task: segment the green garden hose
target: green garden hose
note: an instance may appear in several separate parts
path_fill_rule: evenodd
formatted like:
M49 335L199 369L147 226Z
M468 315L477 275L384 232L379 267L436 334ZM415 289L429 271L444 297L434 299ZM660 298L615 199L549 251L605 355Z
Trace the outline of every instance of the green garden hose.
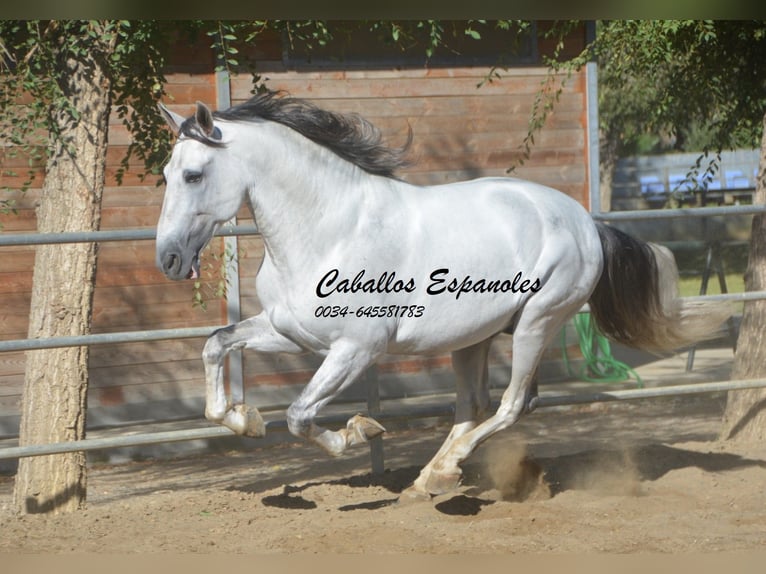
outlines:
M577 377L581 380L592 382L604 382L609 383L625 381L632 376L636 379L639 388L643 387L642 381L638 374L629 366L613 357L609 340L598 332L592 321L590 313L578 313L573 319L573 325L578 336L579 344L584 361L579 373L574 373L567 354L566 335L566 325L562 331L562 345L564 362L569 375Z

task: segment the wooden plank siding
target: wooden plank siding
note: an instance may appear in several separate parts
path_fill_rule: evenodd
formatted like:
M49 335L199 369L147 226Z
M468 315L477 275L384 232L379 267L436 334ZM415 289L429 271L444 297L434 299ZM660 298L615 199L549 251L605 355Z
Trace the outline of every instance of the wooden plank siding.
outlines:
M412 165L402 172L403 179L419 185L439 184L488 175L502 175L517 160L535 97L547 72L540 66L500 71L502 77L478 87L490 69L483 67L375 69L292 69L277 60L261 60L257 65L269 88L283 90L335 111L361 114L379 127L391 145L401 145L410 127L413 132ZM149 418L201 415L200 405L204 395L201 339L92 346L90 364L89 423L114 424ZM192 305L192 283L167 281L155 267L152 240L100 244L93 317L93 333L225 324L226 304L212 295L218 280L218 261L212 255L223 252L223 240L216 239L204 256L206 310ZM532 156L514 174L561 189L587 206L588 189L585 72L567 78L560 100L542 132L536 136ZM114 113L110 122L107 182L103 200L102 229L149 229L156 225L163 196L155 178L142 179L140 165L126 172L122 187L114 179L131 136ZM310 378L320 361L314 357L268 356L244 353L245 391L258 405L283 404ZM35 248L31 247L0 247L0 295L0 336L3 340L26 338ZM170 108L189 115L198 99L217 107L212 57L196 60L180 49L187 59L167 75ZM25 353L0 353L0 436L14 433L24 375ZM238 238L241 317L252 316L260 311L254 280L265 250L260 237ZM449 378L450 357L386 357L379 366L383 384L413 376ZM34 208L40 197L41 168L40 175L27 193L11 192L18 213L0 216L3 233L34 232L36 224ZM232 76L229 87L233 105L249 98L252 85L250 75ZM504 338L493 349L493 365L508 365L510 338ZM27 169L25 160L1 158L3 168ZM0 175L0 185L17 187L24 177ZM253 223L242 209L239 223ZM552 347L546 357L557 358L560 352Z
M277 63L263 64L269 87L285 91L294 96L310 99L322 107L345 113L358 113L379 127L392 146L404 142L409 126L413 131L412 166L403 171L404 179L417 184L440 184L483 176L501 176L521 158L521 145L528 130L529 115L547 72L544 68L513 69L501 73L502 77L478 87L488 71L483 68L397 70L331 71L327 72L279 71ZM531 158L515 170L515 175L549 185L565 192L587 206L588 196L587 155L587 124L585 94L585 72L565 79L562 75L563 90L559 101L541 133L535 136L535 144ZM232 100L235 105L250 97L250 77L233 78L231 85Z

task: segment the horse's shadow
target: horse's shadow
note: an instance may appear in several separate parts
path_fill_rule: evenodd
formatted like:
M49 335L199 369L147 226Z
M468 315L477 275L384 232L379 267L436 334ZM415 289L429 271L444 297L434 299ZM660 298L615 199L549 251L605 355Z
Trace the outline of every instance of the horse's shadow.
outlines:
M594 482L587 477L594 477L597 473L606 476L624 477L626 481L641 482L654 482L672 471L688 468L698 468L706 472L719 473L750 467L766 468L766 460L752 459L731 453L701 452L693 451L661 444L648 444L642 446L621 450L590 450L573 454L541 459L537 462L545 469L545 478L553 496L569 490L589 489ZM629 494L630 484L624 484L623 493Z
M317 508L317 503L302 496L304 492L314 487L325 485L358 488L381 487L394 494L398 495L417 478L419 468L414 466L393 470L387 470L381 474L367 473L330 481L311 481L296 485L284 485L281 493L263 497L261 501L264 505L286 509L310 509ZM398 496L395 497L338 507L340 511L363 510L373 510L398 503ZM239 487L235 490L255 491L259 486L255 484L251 486Z
M500 501L520 502L550 498L567 491L597 489L603 492L631 496L643 496L642 483L655 481L672 471L687 468L698 468L708 472L726 472L749 467L766 468L766 461L748 458L730 453L698 452L661 444L650 444L623 450L592 449L564 455L534 458L527 457L508 466L506 477L491 471L486 461L465 464L463 482L458 492L433 499L432 503L437 511L450 515L478 515L484 507ZM411 466L376 474L367 473L330 481L311 481L296 485L285 485L281 493L262 497L263 505L287 509L305 510L318 508L317 503L306 493L313 487L326 485L356 488L382 487L393 496L339 507L340 511L372 511L400 503L400 496L418 475L419 467ZM255 485L239 487L235 490L255 491L259 488Z

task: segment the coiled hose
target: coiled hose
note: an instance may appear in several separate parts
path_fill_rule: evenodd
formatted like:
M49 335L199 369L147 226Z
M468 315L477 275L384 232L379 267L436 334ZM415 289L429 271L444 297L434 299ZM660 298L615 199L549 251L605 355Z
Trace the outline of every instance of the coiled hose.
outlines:
M629 366L613 357L609 340L598 332L592 320L590 313L578 313L573 319L573 325L578 337L579 345L584 361L578 373L574 373L567 352L566 325L562 331L562 342L563 358L568 374L584 381L612 383L624 381L632 377L636 379L639 388L643 388L643 383L639 375Z

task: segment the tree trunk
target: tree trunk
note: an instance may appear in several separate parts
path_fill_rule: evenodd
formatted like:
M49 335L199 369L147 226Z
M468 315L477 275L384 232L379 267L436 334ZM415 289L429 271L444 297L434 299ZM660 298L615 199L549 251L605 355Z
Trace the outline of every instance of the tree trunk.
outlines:
M734 379L763 378L766 374L766 299L746 303L739 333L732 377ZM766 441L766 389L747 389L728 393L721 434L721 438L745 441ZM746 291L755 291L766 290L766 215L760 213L753 218L748 266L745 278ZM764 115L758 175L754 203L762 205L766 203L766 115Z
M49 139L50 156L47 163L41 199L37 212L38 231L43 232L90 231L99 229L105 169L110 101L109 79L99 59L101 46L93 46L92 50L62 60L61 89L79 117L75 118L65 112L57 112L51 119L59 132L52 130ZM27 353L19 443L25 445L78 440L84 438L88 376L88 347L32 351ZM92 243L39 246L36 252L28 338L40 338L81 335L90 333L97 247ZM83 452L20 459L14 490L14 508L19 513L64 512L84 508L86 496L86 460Z

